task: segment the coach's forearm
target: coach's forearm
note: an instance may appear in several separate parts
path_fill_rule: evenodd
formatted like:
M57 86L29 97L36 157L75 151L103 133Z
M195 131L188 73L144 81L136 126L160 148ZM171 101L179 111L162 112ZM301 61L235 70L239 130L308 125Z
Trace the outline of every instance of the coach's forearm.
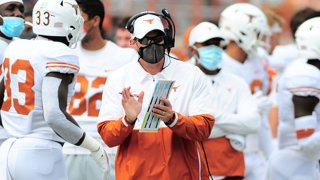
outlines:
M128 136L132 133L134 126L134 125L127 122L124 118L121 118L117 120L110 120L101 122L97 124L98 131L101 137L106 144L110 147L118 146L119 145L123 143Z

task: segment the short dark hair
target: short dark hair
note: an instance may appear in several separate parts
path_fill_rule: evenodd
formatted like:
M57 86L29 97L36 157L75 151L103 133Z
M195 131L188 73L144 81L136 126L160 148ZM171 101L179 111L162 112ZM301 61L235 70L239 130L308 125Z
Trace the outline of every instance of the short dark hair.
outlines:
M116 28L118 28L125 29L126 27L126 25L128 21L130 18L131 17L118 17L120 18L116 18L115 21Z
M295 13L292 17L290 21L290 27L293 38L295 38L295 34L298 28L301 24L307 20L315 17L319 17L320 15L320 11L315 10L311 8L305 8Z
M105 11L103 3L99 0L77 0L77 2L83 12L87 14L89 19L91 19L95 17L96 16L100 17L100 22L99 26L102 36L104 36L103 29L103 23L105 15Z

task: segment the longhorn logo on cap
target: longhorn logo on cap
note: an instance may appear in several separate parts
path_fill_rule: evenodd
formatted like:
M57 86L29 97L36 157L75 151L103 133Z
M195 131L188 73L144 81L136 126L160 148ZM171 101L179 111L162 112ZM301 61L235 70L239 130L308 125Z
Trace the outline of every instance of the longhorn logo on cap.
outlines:
M142 20L148 22L150 24L152 24L154 20L155 19L145 19L147 20Z

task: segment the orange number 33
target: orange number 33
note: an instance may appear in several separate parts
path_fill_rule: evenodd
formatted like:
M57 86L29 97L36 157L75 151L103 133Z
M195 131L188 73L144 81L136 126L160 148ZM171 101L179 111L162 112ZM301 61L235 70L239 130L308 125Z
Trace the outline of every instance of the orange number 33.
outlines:
M4 61L3 65L6 79L5 81L5 85L6 93L7 97L2 106L2 110L7 111L9 111L12 106L13 106L17 113L23 115L27 115L34 109L35 99L34 100L35 95L34 91L32 89L34 85L34 71L29 61L27 60L17 60L13 63L11 67L10 66L10 61L7 57ZM26 79L24 82L18 82L18 91L19 93L23 93L25 98L25 103L20 105L19 100L21 98L15 98L12 96L11 81L11 76L14 75L18 75L19 70L20 71L25 71Z

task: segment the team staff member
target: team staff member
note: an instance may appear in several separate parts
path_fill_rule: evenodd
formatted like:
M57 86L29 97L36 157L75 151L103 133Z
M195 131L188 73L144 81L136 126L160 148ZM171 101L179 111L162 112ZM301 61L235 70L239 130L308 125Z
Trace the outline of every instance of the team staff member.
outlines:
M131 30L133 38L133 44L139 53L140 58L137 62L133 62L117 70L109 77L104 90L101 110L99 116L100 122L98 125L98 130L102 138L107 145L111 147L119 145L116 161L116 179L122 180L131 179L200 179L202 170L204 179L208 179L208 174L204 172L204 165L200 162L199 151L197 148L197 141L202 141L208 138L214 123L214 118L210 113L212 109L210 102L210 91L211 84L198 68L190 64L185 63L172 59L165 55L165 43L164 39L171 34L165 34L164 27L158 15L146 13L140 16L134 16L132 22L129 21L127 27ZM159 131L156 133L143 133L139 132L142 122L150 101L153 89L157 81L162 79L174 80L175 83L169 98L161 98L163 105L156 105L153 109L153 116L161 118Z
M255 133L257 133L260 125L260 118L255 101L246 82L241 78L221 68L222 54L223 51L220 47L221 41L223 41L224 37L216 25L208 22L203 22L199 24L190 32L189 45L196 60L196 64L207 76L212 82L212 88L211 92L214 98L212 100L215 106L213 108L222 115L216 117L216 122L209 140L203 142L204 151L208 162L209 169L213 179L231 179L235 180L239 179L243 179L245 171L244 155L245 135Z
M0 0L0 15L2 16L0 25L0 59L1 63L0 64L2 64L3 58L4 53L6 48L9 44L12 41L13 37L17 37L21 34L24 29L24 22L23 18L24 8L23 1L21 0ZM0 146L7 137L7 134L0 122ZM15 28L12 28L14 24ZM3 72L0 72L1 76ZM2 75L1 78L2 80Z
M84 27L87 31L82 40L78 42L76 52L79 57L80 70L76 80L75 93L71 100L69 108L70 113L84 130L96 139L102 142L101 138L97 131L96 126L101 103L103 88L109 74L114 70L132 61L137 61L139 57L136 51L131 48L121 48L109 40L104 39L103 34L104 31L102 26L105 15L104 6L100 0L92 0L88 1L79 1L79 5L84 19ZM91 152L84 148L73 145L69 143L66 143L63 149L65 161L68 171L68 178L71 180L84 180L89 179L100 180L107 176L109 180L115 179L114 174L114 161L116 153L116 148L110 149L112 148L105 147L108 154L111 167L110 174L103 172L90 156Z

